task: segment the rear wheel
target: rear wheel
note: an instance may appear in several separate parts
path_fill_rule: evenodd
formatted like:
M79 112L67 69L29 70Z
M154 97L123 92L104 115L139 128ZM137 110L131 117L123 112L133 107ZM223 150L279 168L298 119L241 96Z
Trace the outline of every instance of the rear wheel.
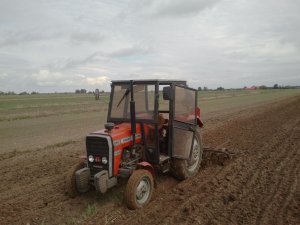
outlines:
M153 178L152 174L149 171L142 169L133 172L128 181L128 183L126 187L125 196L126 203L129 209L137 209L142 207L148 204L152 196L154 185Z
M68 172L65 183L65 191L68 196L72 198L73 198L79 194L76 187L76 177L75 175L76 171L81 169L85 166L83 161L82 161L73 166Z
M202 141L201 136L199 130L197 130L195 136L192 149L191 156L191 160L179 159L174 158L172 161L172 173L177 179L182 180L183 180L196 175L198 173L202 159L203 148L202 147Z

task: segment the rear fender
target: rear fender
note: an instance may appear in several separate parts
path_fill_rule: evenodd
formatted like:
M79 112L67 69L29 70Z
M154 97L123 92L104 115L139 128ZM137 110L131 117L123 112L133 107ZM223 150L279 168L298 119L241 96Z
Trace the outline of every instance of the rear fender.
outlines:
M204 125L200 118L197 118L197 124L201 129Z
M199 107L196 108L197 123L200 128L202 128L204 125L201 119L200 118L201 111Z

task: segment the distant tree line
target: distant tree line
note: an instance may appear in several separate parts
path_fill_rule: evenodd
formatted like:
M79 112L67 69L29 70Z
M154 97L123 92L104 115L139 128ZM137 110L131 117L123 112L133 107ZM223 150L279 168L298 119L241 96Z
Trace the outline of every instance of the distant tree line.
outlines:
M39 94L39 93L34 91L30 93L25 91L24 92L16 93L12 91L4 92L0 91L0 95L30 95ZM85 89L76 89L75 92L77 94L86 94L86 93L90 94L94 94L96 92L92 91L88 91ZM98 92L100 93L104 93L104 90L100 91ZM71 93L69 92L61 92L64 93ZM59 92L55 92L53 93L57 93Z
M35 91L29 92L24 91L19 93L13 92L15 91L10 91L6 92L0 91L0 95L36 95L41 93ZM92 91L88 91L85 89L78 89L74 91L76 92L74 93L79 94L93 94L96 92ZM59 94L69 94L73 92L54 92L52 93ZM105 92L104 91L104 90L99 91L99 88L98 91L100 94Z
M198 87L198 91L203 91L201 90L206 91L208 90L208 89L205 85L202 89L202 87Z
M4 92L0 91L0 95L32 95L39 94L39 93L34 91L30 93L25 91L24 92L16 93L12 91Z
M300 87L300 86L283 85L274 84L273 86L269 86L263 85L257 86L257 89L299 89Z
M300 86L284 85L275 84L272 86L261 85L259 86L253 86L247 89L299 89L300 89ZM75 92L77 94L94 94L96 100L99 99L99 94L105 93L104 92L104 90L99 91L99 89L97 89L94 91L88 91L85 89L76 89ZM199 86L198 89L198 91L210 91L215 90L219 91L226 90L237 90L246 89L248 88L246 86L242 88L233 88L225 89L225 88L221 86L216 88L217 89L210 89L206 86L203 87ZM29 92L24 91L19 93L15 93L14 91L10 91L6 92L0 91L0 95L33 95L40 94L40 93L35 91ZM62 92L65 93L71 93L69 92ZM59 92L54 92L57 93Z
M96 91L88 91L88 93L86 89L76 89L75 92L77 94L87 94L85 93L91 94L95 94L95 92L104 93L104 90L100 91L99 90L99 89L94 90Z
M300 86L296 86L286 85L287 86L275 84L272 86L261 85L259 86L253 86L248 88L245 86L242 88L233 88L225 89L225 88L221 86L216 88L217 89L208 89L205 85L203 88L199 86L198 89L198 91L211 91L215 90L219 91L226 90L234 90L249 89L253 90L258 89L300 89Z
M77 94L83 94L87 93L86 89L76 89L75 92Z

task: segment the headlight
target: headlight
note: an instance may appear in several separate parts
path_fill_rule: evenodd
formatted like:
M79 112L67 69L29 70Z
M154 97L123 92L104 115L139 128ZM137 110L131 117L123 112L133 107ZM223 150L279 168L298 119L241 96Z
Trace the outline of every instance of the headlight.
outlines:
M91 162L94 162L94 158L93 155L89 155L88 159L90 163Z
M108 162L107 158L106 157L102 157L102 162L103 164L107 164Z

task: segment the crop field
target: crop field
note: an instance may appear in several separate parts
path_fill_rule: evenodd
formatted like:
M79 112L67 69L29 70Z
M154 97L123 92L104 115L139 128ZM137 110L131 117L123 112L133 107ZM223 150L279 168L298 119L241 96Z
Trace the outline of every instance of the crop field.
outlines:
M108 93L101 95L99 101L95 101L93 94L50 94L28 95L22 95L0 96L0 153L4 153L29 150L42 148L48 146L67 143L84 137L88 133L102 128L106 120L109 97ZM202 109L204 119L211 116L216 112L227 111L275 100L286 97L292 96L299 92L298 90L263 90L249 91L205 91L199 92L199 105Z
M154 196L149 205L143 209L134 211L128 210L123 202L123 193L127 182L122 182L105 195L101 195L92 190L73 199L64 194L64 180L68 169L78 161L78 157L85 154L85 134L101 129L106 120L109 97L108 93L101 94L97 102L92 94L45 94L0 96L0 224L208 224L300 224L300 89L276 90L253 90L199 91L198 96L205 126L202 132L205 145L227 149L234 155L233 159L223 165L211 162L205 159L199 173L193 178L180 182L168 175L160 175L157 179L158 185L154 192Z

